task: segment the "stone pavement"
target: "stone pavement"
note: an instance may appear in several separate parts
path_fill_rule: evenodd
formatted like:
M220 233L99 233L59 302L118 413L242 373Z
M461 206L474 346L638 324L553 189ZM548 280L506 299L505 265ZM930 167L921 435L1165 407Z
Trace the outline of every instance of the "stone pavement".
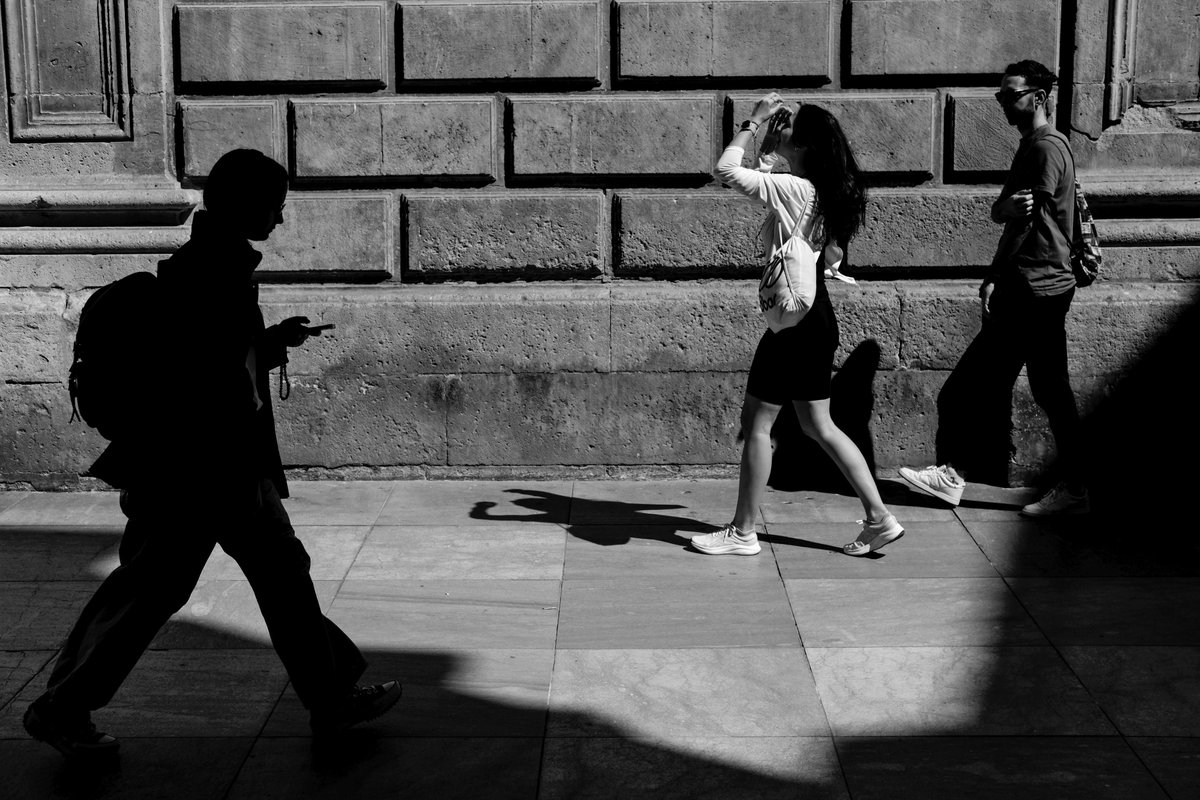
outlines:
M1044 798L1194 798L1200 796L1200 582L1194 555L1154 550L1173 539L1148 530L1104 530L1104 519L1036 524L1014 513L1028 492L978 490L954 512L885 482L886 494L908 535L872 558L846 558L838 547L854 536L861 509L853 497L809 491L770 492L762 508L764 550L758 557L706 557L685 548L687 537L730 519L736 491L733 480L296 483L288 509L313 558L313 576L329 614L369 653L368 679L403 678L406 695L392 713L355 731L339 749L312 751L303 711L270 647L251 593L234 564L218 551L187 606L164 629L115 700L95 718L123 742L119 767L74 771L49 747L24 738L19 716L42 687L60 640L97 583L113 565L122 522L113 493L0 493L0 796L7 798L394 798Z

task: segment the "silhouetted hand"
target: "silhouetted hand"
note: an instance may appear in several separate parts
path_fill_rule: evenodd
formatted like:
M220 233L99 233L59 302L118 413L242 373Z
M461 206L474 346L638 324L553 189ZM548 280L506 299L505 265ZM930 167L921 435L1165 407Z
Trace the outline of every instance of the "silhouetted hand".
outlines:
M309 318L305 316L297 316L285 319L274 327L279 341L287 347L295 347L303 345L310 336L320 336L324 330L332 329L334 325L330 324L308 327Z

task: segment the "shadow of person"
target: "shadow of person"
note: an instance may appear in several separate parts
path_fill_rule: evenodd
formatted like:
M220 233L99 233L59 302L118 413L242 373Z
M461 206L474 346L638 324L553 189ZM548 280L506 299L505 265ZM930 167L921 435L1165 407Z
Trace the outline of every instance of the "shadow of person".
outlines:
M601 546L626 544L633 538L651 539L686 546L688 540L675 534L679 532L702 533L714 530L717 526L692 519L658 512L686 507L678 504L662 504L628 501L600 500L566 496L534 489L506 489L506 493L523 495L512 504L530 510L533 514L495 514L490 511L498 504L488 501L476 502L469 514L472 519L499 521L518 521L562 524L571 535Z
M781 491L796 491L807 489L853 495L853 490L836 465L816 442L802 433L792 404L785 404L771 432L775 442L769 486ZM846 359L832 379L830 403L830 414L833 421L859 448L872 472L875 465L870 423L874 405L873 385L881 357L880 347L874 339L868 339L859 344Z

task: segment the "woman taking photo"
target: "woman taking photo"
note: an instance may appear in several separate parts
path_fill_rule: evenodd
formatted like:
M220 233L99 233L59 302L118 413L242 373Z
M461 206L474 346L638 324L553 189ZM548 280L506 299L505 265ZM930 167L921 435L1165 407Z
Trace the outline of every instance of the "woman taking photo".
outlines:
M833 423L829 412L833 358L838 345L838 325L823 279L826 263L835 270L844 249L864 221L865 195L856 161L838 122L826 109L803 104L793 116L777 93L760 99L717 163L716 177L767 208L770 214L759 235L769 260L791 235L806 235L817 254L815 300L799 323L775 332L767 330L758 344L751 367L741 417L744 439L737 506L732 522L715 532L691 538L692 546L704 554L754 555L760 552L756 528L758 510L772 466L771 428L784 403L793 403L803 433L815 440L841 470L863 504L865 516L857 540L842 547L846 554L858 556L872 552L903 536L903 528L882 502L872 474L857 445ZM788 172L769 172L765 157L759 171L740 166L746 148L753 145L756 130L765 123L768 127L762 153Z

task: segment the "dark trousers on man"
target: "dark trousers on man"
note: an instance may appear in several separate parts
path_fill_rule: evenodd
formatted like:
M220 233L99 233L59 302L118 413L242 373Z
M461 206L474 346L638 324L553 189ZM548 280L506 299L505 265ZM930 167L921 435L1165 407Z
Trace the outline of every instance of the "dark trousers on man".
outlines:
M108 703L168 618L186 603L217 543L240 565L254 592L276 650L300 699L309 710L331 708L353 687L367 665L354 643L322 613L309 572L310 558L295 533L272 482L262 480L253 503L219 520L213 515L190 516L176 497L163 492L131 491L123 504L129 519L120 547L120 566L110 574L90 600L70 634L50 676L47 697L63 709L95 710Z
M1011 429L1012 389L1024 365L1033 397L1046 414L1055 440L1061 477L1067 481L1081 481L1081 423L1068 372L1065 320L1075 290L1052 296L1035 296L1022 286L997 285L990 301L990 315L944 385L938 397L939 425L936 444L938 464L949 463L970 473L972 480L1004 484L1007 480L1007 463L1012 451Z

